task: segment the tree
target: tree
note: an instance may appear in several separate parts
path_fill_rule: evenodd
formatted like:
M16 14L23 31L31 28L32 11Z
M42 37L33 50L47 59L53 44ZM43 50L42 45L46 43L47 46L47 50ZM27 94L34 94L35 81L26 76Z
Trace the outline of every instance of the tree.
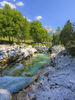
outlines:
M65 25L61 32L60 37L61 43L65 45L67 47L68 47L72 44L73 40L73 27L71 22L69 21L71 20L68 20Z
M22 38L24 41L25 43L25 39L28 39L29 37L29 31L30 27L29 22L28 23L26 16L23 20L23 24L22 33Z
M58 27L56 31L56 34L60 35L61 29L60 31L60 27Z
M36 21L31 22L30 27L30 34L35 42L45 42L43 41L47 40L48 36L49 36L46 29L44 28L43 27L41 23L41 22L34 20Z
M10 36L14 33L12 32L13 28L13 20L12 22L13 18L13 15L11 7L8 5L6 3L3 9L3 14L5 17L6 18L4 24L3 22L3 27L5 31L4 30L4 35L2 36L6 35L4 36L9 36L9 42L10 40ZM3 19L4 19L4 18L3 17Z
M66 48L72 56L75 56L75 33L74 29L75 31L73 24L69 21L71 20L68 20L65 25L61 32L60 37L61 43L63 43L64 44Z
M60 28L59 26L56 31L56 34L53 34L53 36L52 43L55 44L61 44L60 39L59 41L60 31L61 33Z
M21 38L22 40L23 28L24 25L22 24L24 23L24 19L20 11L19 13L18 10L14 9L13 10L14 12L13 17L13 21L14 25L13 30L13 36L15 36L18 40L18 42Z
M0 27L1 25L0 30L0 35L1 33L3 37L4 36L5 38L5 36L9 36L9 40L10 42L10 38L11 36L13 41L13 37L15 37L19 40L20 38L21 40L24 39L24 41L27 37L29 33L29 24L27 20L28 19L26 19L22 16L21 12L20 12L16 9L11 9L11 7L9 5L5 4L4 8L1 10L0 11L1 12L0 15Z
M35 42L39 42L39 37L40 39L39 35L40 37L39 31L42 26L42 24L38 21L34 20L36 21L31 22L30 27L30 34Z
M4 17L3 12L2 8L1 10L0 8L0 36L4 35L2 33L3 23L2 25Z

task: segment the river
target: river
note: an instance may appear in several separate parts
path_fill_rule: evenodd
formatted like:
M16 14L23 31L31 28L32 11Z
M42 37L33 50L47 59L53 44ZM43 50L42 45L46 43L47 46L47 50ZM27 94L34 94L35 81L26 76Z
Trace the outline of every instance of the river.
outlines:
M26 87L35 80L33 79L35 78L33 78L36 73L37 73L39 69L45 65L50 62L50 57L46 54L34 54L33 56L26 60L23 60L18 63L12 64L6 68L1 70L0 73L0 87L4 88L8 90L12 93L17 92L21 89L25 88Z

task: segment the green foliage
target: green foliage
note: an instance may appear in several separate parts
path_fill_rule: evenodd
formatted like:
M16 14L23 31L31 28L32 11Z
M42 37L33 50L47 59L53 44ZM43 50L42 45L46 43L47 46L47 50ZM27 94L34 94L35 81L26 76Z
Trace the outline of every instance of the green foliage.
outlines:
M70 21L69 19L64 26L64 27L61 32L60 37L61 43L64 44L64 45L69 52L72 56L75 56L75 34L74 30L75 30L74 28L75 26L73 26L73 25Z
M56 31L56 34L60 35L61 29L60 31L60 27L58 27Z
M66 50L69 52L74 58L75 56L75 47L71 47Z
M29 31L29 23L26 18L23 17L20 11L19 13L17 9L11 9L11 7L9 5L5 4L4 8L0 9L0 36L6 37L4 36L9 36L9 40L10 42L10 37L15 37L19 40L20 39L24 39L24 40L28 37Z
M49 34L48 34L46 29L42 27L42 26L41 22L34 20L36 21L31 22L30 27L30 34L32 37L34 41L39 43L40 42L48 41L49 37Z
M9 37L9 41L10 41L12 36L12 40L13 42L13 37L15 37L18 41L18 43L21 39L21 43L23 39L25 43L25 40L29 39L33 39L36 43L37 42L52 41L51 40L50 36L51 37L45 28L44 29L41 23L42 22L36 21L36 20L30 23L28 22L26 17L24 18L21 13L22 12L20 12L16 9L11 9L11 7L9 5L5 4L4 8L0 9L0 36L3 37Z
M72 44L73 40L73 33L74 35L73 31L72 22L71 24L70 20L68 20L65 25L61 32L60 37L61 43L65 45L67 47L68 47Z
M21 39L25 41L25 39L28 39L29 37L29 31L30 27L29 29L29 23L25 17L23 20L21 30L22 28L21 33Z
M61 40L60 42L59 37L61 30L60 32L60 27L58 27L56 31L56 34L53 34L53 36L52 43L55 44L61 44Z

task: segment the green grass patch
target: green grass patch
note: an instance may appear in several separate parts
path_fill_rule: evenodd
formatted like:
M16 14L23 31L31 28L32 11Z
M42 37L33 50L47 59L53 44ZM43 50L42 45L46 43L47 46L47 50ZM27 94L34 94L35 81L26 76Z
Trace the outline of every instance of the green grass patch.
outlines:
M34 42L25 42L26 46L32 45L30 46L35 46L36 43Z
M39 45L39 44L43 46L46 45L48 48L52 45L45 43L37 43L32 40L25 40L25 43L24 40L22 40L22 44L25 44L27 46L31 45L33 48L35 45ZM12 41L12 37L10 38L11 42L9 43L9 38L7 37L3 38L5 37L0 37L0 44L11 44L14 42L20 44L21 42L21 40L18 42L16 38L13 38L13 42Z

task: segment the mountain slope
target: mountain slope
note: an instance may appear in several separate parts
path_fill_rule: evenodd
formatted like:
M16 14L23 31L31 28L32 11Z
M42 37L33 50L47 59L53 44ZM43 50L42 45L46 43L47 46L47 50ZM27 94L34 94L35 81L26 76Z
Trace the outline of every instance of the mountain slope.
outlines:
M44 28L48 31L48 33L52 34L52 35L56 33L56 30L53 28L49 26L45 26Z

